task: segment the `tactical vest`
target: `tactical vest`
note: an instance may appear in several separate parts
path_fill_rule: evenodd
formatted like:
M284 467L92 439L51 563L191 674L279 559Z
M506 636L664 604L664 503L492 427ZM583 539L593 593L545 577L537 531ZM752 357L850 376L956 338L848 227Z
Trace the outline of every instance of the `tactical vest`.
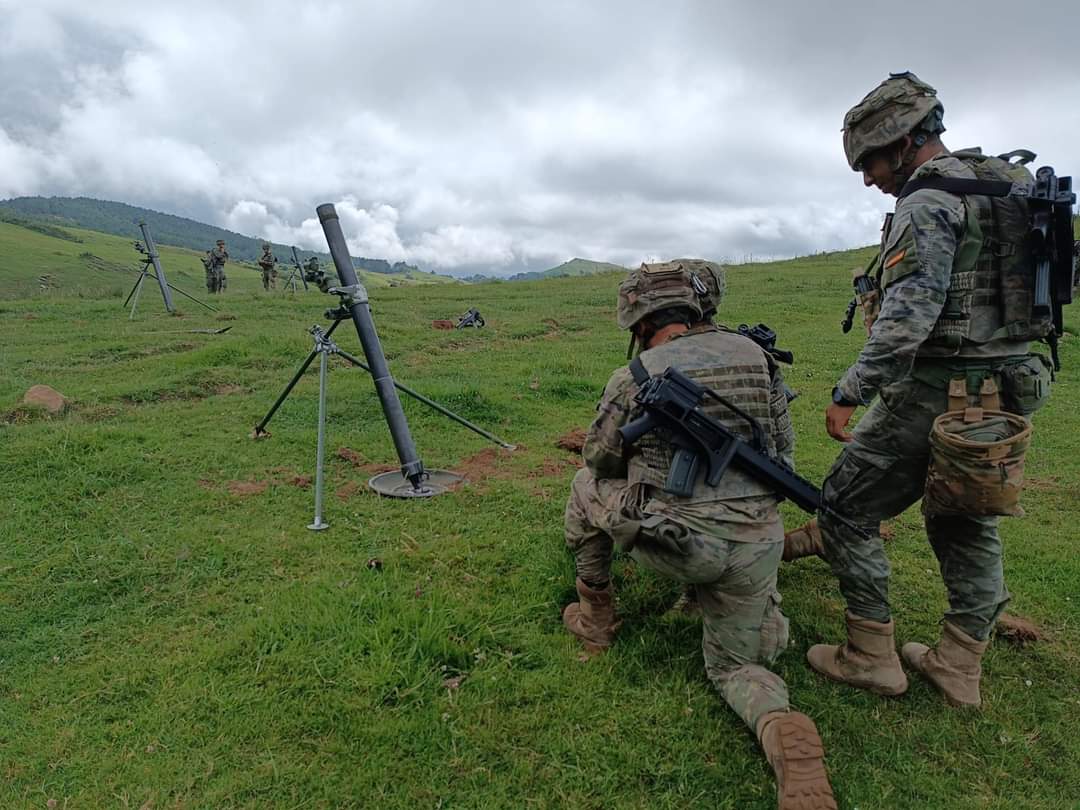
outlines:
M770 455L776 455L776 441L770 409L771 376L769 363L763 351L749 339L722 331L715 327L699 328L640 354L639 358L649 375L659 375L673 365L696 382L713 390L755 418L763 428ZM660 492L665 485L674 455L671 430L661 428L642 437L635 445L635 451L628 460L628 480L630 484L648 484L656 490L657 497L670 501L678 497ZM709 487L701 476L696 483L690 502L712 501L774 494L771 490L732 466L725 473L717 487ZM747 441L752 440L752 431L746 422L721 404L709 399L701 410ZM637 410L631 414L631 419L643 415Z
M1025 165L1034 155L1019 151L998 157L984 155L976 149L954 152L952 156L963 162L975 175L976 180L1000 183L1019 193L1008 196L995 196L959 191L964 201L966 214L964 232L957 247L943 310L926 345L959 349L964 342L983 344L996 340L1025 341L1043 338L1050 332L1050 317L1033 318L1034 265L1027 243L1030 220L1029 206L1024 194L1034 187L1034 178ZM901 191L901 198L920 187L934 187L935 176L923 176L912 181ZM938 175L959 180L969 179L951 172Z

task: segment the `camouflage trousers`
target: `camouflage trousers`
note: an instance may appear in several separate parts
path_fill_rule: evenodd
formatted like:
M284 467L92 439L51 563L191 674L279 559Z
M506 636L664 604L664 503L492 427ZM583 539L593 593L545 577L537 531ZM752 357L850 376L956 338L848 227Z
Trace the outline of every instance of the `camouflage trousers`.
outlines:
M591 583L608 581L615 542L631 546L631 555L641 564L673 580L693 586L702 609L703 627L703 656L708 677L726 701L753 731L763 714L789 709L787 686L782 679L763 665L771 664L788 645L788 622L780 610L780 596L776 589L776 577L783 547L782 542L736 542L691 532L676 546L658 543L638 530L640 518L629 503L631 490L624 479L595 479L586 468L575 475L565 515L565 539L574 556L578 576Z
M272 288L276 288L276 281L277 275L276 270L270 269L261 269L263 289L268 291Z
M206 279L208 292L215 293L223 291L226 287L226 278L224 268L219 266L207 270Z
M899 515L923 496L930 453L929 436L933 420L947 409L947 382L932 384L910 377L885 387L854 429L854 440L847 444L822 485L823 499L833 509L876 535L869 542L824 513L818 516L826 556L851 612L872 621L890 621L889 590L890 566L881 538L877 536L879 522ZM924 516L926 533L948 593L949 606L944 617L976 640L986 640L1010 597L1003 578L1002 549L997 517L961 516Z

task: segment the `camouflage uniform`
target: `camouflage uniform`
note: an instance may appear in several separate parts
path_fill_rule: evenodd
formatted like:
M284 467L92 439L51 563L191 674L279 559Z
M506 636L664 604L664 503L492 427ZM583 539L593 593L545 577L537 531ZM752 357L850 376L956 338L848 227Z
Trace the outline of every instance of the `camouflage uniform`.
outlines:
M229 257L229 255L225 248L224 243L220 242L209 253L210 264L209 277L210 283L209 287L210 291L216 293L221 292L227 287L227 280L225 274L224 267Z
M783 532L774 494L736 469L730 469L716 488L699 479L692 496L684 499L662 491L672 453L668 436L648 435L625 453L617 429L642 413L631 400L638 389L628 368L617 369L607 385L583 450L586 467L575 476L565 516L566 542L575 557L578 575L587 582L607 581L614 545L618 544L642 564L674 580L694 586L703 611L703 652L708 676L735 712L752 728L766 713L788 710L788 691L782 679L765 668L787 647L788 629L775 585L782 550ZM772 367L762 350L748 339L702 324L662 345L646 350L639 356L646 370L655 376L674 364L698 382L719 392L759 419L765 428L771 450L790 460L794 440L779 370ZM747 439L747 425L715 402L704 410Z
M205 284L209 293L215 292L215 279L213 267L212 250L207 250L205 256L200 259L204 266L205 272Z
M1042 404L1024 396L1016 381L1035 374L1050 379L1043 359L1028 353L1028 342L1003 336L997 293L988 286L986 268L992 267L981 237L973 237L972 222L985 218L988 197L959 195L924 188L900 199L883 233L882 249L876 268L883 292L880 309L860 356L836 384L845 402L871 404L823 484L823 501L876 535L880 521L895 517L922 497L926 481L931 423L948 408L948 383L955 378L967 379L970 405L978 404L979 384L989 377L1004 394L1004 409L1027 416ZM967 515L941 516L926 514L925 527L949 595L947 620L978 641L986 640L1010 597L1004 582L998 518ZM880 536L868 541L821 512L818 517L826 558L838 580L851 614L876 622L890 622L889 592L890 567ZM946 151L918 166L911 179L931 175L974 179L974 173L965 161Z
M271 247L268 243L264 243L262 247L263 252L258 261L262 275L262 283L265 291L269 291L272 287L276 289L276 280L277 274L275 268L276 258L271 251Z

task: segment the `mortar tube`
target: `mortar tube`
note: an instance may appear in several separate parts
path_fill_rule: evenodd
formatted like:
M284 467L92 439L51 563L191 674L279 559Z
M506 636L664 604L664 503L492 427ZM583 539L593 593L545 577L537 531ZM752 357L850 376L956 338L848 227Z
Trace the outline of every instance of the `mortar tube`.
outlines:
M401 465L402 476L410 481L414 489L420 489L424 476L424 468L415 446L372 319L366 294L356 275L336 210L332 203L317 206L316 211L323 229L338 276L343 286L355 288L364 292L360 300L353 299L348 307L359 337Z

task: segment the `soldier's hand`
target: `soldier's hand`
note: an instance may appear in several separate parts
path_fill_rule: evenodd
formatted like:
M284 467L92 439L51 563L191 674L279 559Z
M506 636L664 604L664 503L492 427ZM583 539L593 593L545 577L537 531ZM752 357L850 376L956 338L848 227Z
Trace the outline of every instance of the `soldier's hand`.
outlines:
M846 429L857 406L849 406L831 403L826 410L826 427L828 435L838 441L846 443L853 440L851 433Z

